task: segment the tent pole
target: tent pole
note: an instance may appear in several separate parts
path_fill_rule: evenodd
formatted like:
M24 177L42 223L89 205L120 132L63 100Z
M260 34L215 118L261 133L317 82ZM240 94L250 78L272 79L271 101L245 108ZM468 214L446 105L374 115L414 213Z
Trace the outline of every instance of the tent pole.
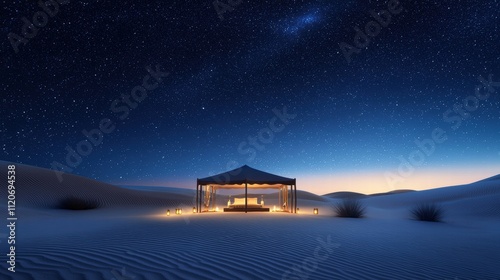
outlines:
M286 210L288 213L289 203L289 197L288 186L285 186L286 197L285 206L286 204L286 209L283 210Z
M198 214L198 190L199 186L197 183L196 192L196 211Z
M282 198L283 202L281 206L280 204L281 209L283 209L284 210L282 206L284 204L286 205L287 196L286 187L284 186L282 187L283 193Z
M286 199L288 195L287 191L286 193L286 188L287 187L283 186L283 203L279 206L281 206L281 209L286 210L284 209L283 208L283 204L287 205L286 204Z
M282 195L282 201L283 199L281 206L280 204L280 209L284 210L283 208L283 204L287 205L286 204L286 194L287 196L285 186L283 186L282 189L283 194Z
M214 206L217 207L216 204L217 206L216 201L216 188L214 188L214 194L213 192L214 196L214 199L213 197L214 202Z
M297 214L297 183L294 184L295 190L295 206L294 213Z
M202 206L203 207L202 203L204 198L204 194L203 185L201 186L200 187L200 212L204 211L203 210ZM205 187L206 189L206 184Z
M281 198L282 186L279 188L278 194L279 198L278 196L278 204L281 205L282 205L281 200Z
M289 185L290 189L290 195L291 199L290 204L290 209L289 213L293 213L293 205L294 201L293 194L293 186L291 185ZM287 187L288 189L288 186Z
M287 204L288 193L286 187L286 186L283 186L283 202L286 206ZM282 208L284 207L283 206L282 204L281 209L286 210Z
M290 212L291 204L290 206L291 191L290 193L289 188L290 187L286 186L287 194L287 205L286 203L287 209L286 207L287 212Z
M245 182L245 213L247 213L247 182Z

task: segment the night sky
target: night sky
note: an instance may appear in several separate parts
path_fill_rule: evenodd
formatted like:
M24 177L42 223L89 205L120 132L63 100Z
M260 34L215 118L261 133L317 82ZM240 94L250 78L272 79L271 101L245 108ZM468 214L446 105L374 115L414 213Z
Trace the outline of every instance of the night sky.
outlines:
M172 186L194 188L196 179L231 169L244 164L276 174L297 178L299 188L320 194L342 190L373 192L405 188L422 189L458 183L466 183L500 173L500 38L499 1L402 1L398 4L393 1L220 1L215 7L213 1L60 1L59 9L47 8L53 16L44 16L36 1L3 1L0 17L1 89L0 129L1 159L48 168L60 169L110 183ZM24 18L39 25L36 35L31 28L23 33ZM94 144L81 132L99 129L101 123L104 132L94 134ZM79 142L81 155L67 160L68 151L76 151ZM415 140L425 144L420 149Z

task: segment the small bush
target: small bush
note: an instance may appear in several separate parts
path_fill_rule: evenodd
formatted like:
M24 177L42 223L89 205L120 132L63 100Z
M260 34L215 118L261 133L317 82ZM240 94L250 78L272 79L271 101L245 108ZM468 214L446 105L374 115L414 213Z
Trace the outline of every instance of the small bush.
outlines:
M437 222L441 222L443 217L443 209L439 206L435 204L421 204L411 209L411 214L414 219L420 221Z
M343 200L343 201L339 203L334 205L333 208L336 213L337 218L338 217L353 218L361 218L365 216L366 210L362 203L361 203L357 200Z
M60 201L59 206L58 204L58 209L73 210L88 210L98 208L100 205L100 203L96 201L85 199L74 197L67 197Z

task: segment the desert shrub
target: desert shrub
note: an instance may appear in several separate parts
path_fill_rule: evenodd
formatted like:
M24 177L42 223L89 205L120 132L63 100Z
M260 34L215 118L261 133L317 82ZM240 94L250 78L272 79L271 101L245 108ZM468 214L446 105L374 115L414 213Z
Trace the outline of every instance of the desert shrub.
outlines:
M354 218L361 218L365 216L366 210L365 206L358 200L342 200L344 201L338 203L333 206L333 209L336 214L337 217Z
M97 201L88 199L84 199L75 197L68 197L61 200L57 208L59 209L72 210L88 210L98 208L101 204Z
M429 204L425 203L423 204L417 205L417 206L410 210L413 219L420 221L437 222L441 222L443 217L443 209L439 206L435 204Z

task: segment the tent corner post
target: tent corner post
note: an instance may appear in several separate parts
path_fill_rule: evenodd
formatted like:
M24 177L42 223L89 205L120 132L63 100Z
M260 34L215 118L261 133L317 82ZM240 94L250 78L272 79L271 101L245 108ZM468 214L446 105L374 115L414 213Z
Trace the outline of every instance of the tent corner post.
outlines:
M297 183L294 179L295 183L294 181L295 185L294 183L295 193L295 208L294 210L296 215L297 213Z
M196 190L196 201L195 199L196 203L195 202L196 206L195 204L196 207L196 213L200 213L198 211L198 190L199 186L197 183Z
M247 206L248 206L247 201L247 183L245 179L245 212L246 214L248 209Z

